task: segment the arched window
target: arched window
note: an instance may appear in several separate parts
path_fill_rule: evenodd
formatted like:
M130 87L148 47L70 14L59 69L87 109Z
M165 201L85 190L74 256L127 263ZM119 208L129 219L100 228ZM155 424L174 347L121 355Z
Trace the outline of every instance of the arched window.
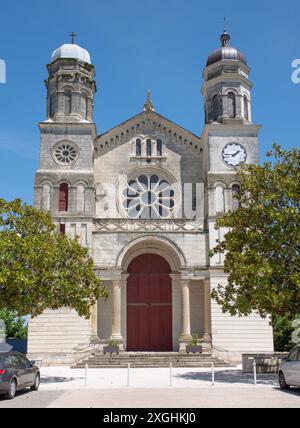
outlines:
M224 213L225 211L225 201L224 188L222 184L217 184L215 191L215 200L216 214L219 215Z
M213 119L214 121L218 119L220 113L219 112L219 96L217 95L216 94L213 98Z
M234 93L233 92L229 92L231 93L228 93L228 116L231 118L235 118L236 116L236 98Z
M61 235L65 235L66 231L66 225L64 224L60 224L59 227L59 232Z
M146 150L147 156L152 156L152 142L149 138L146 143Z
M70 89L66 89L64 93L64 105L65 115L68 116L71 114L72 110L72 93Z
M239 193L240 195L240 190L241 190L239 185L236 184L232 186L232 209L235 210L239 209L241 205L239 200L238 199Z
M67 212L68 210L68 201L69 191L69 187L67 183L61 183L59 187L59 211L63 212Z
M42 196L42 210L47 211L51 210L50 209L50 196L51 188L49 184L45 184L43 185Z
M138 139L136 141L136 156L141 156L142 154L142 148L141 141L142 140Z
M56 108L55 103L56 99L55 94L51 94L50 97L49 112L49 116L52 120L54 118L55 114L55 106Z
M249 107L248 100L247 96L244 96L244 116L247 121L249 120Z
M88 102L89 104L88 98L86 95L84 98L84 109L85 119L88 120Z
M77 211L80 212L84 212L85 210L85 189L83 185L78 185L77 188Z
M85 120L88 120L89 114L89 97L87 92L83 91L82 93L81 91L82 99L81 97L82 107L82 113Z
M159 138L157 141L157 156L162 156L162 142Z

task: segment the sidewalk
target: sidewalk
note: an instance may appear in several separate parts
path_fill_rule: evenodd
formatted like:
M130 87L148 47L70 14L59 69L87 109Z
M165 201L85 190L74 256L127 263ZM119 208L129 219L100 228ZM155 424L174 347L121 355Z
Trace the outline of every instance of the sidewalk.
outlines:
M71 369L67 367L41 367L41 390L70 390L83 388L114 389L127 388L127 379L128 373L127 369L88 369L87 382L85 386L85 369ZM134 368L130 370L130 388L145 388L149 389L162 388L170 388L170 368L148 368L144 369L138 368ZM210 369L204 368L189 368L185 369L181 368L172 369L172 388L212 388L212 374ZM215 388L233 387L237 387L241 388L254 386L253 374L243 374L240 368L217 368L215 371ZM277 375L257 375L257 387L274 387L278 386Z

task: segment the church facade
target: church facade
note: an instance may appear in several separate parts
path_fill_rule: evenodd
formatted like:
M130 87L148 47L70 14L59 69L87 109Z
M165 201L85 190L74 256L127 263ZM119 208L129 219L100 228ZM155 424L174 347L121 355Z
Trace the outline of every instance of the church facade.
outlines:
M225 30L221 37L221 47L209 55L203 74L202 92L205 109L205 122L202 136L197 136L162 116L156 112L149 93L142 112L99 136L93 118L94 97L96 92L95 71L88 52L75 44L64 45L54 51L48 66L47 93L47 119L39 124L41 136L40 161L35 180L35 208L50 211L60 233L79 238L82 245L88 248L93 258L96 272L110 292L108 301L100 300L92 310L91 320L82 319L74 311L67 309L46 312L29 323L28 354L50 364L70 364L83 353L103 346L110 338L118 341L121 349L128 352L183 352L194 334L201 338L204 353L226 356L233 360L240 360L242 352L273 352L273 334L268 322L255 314L245 318L233 317L224 313L211 297L211 291L220 284L226 285L227 278L223 270L223 255L209 256L209 252L224 235L227 230L215 231L215 224L218 217L238 207L235 197L241 187L237 177L238 167L244 163L257 163L259 159L258 135L260 127L252 122L251 84L246 57L230 45L230 36Z

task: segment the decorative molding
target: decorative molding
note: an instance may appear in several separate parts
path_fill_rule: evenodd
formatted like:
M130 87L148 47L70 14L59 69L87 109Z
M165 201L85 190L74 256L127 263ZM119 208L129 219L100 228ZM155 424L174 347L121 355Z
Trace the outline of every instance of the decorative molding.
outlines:
M147 110L140 114L115 127L107 132L97 137L95 141L95 145L96 151L100 154L110 150L115 147L128 142L140 135L144 135L159 136L167 147L170 140L176 142L180 145L186 147L190 150L202 150L202 142L199 137L151 110Z
M175 219L137 219L95 219L95 232L117 232L121 233L124 232L139 233L152 232L162 233L160 232L175 233L181 232L188 233L204 233L204 220L201 219L197 220Z

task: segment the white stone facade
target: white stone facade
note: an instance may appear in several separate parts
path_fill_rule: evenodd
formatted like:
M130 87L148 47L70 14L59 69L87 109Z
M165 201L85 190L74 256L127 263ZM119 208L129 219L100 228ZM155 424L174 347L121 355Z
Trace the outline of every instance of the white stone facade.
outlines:
M52 364L70 363L78 357L78 349L88 352L90 346L102 346L111 337L117 339L123 349L127 351L127 282L130 263L142 254L156 254L165 259L170 265L172 294L172 351L183 351L194 333L203 339L204 352L219 354L238 360L243 352L265 352L274 350L272 330L267 321L254 314L247 318L229 317L210 297L210 291L220 284L226 285L226 276L222 270L223 256L208 257L209 251L226 231L220 233L214 228L217 217L234 208L234 190L238 184L236 173L237 169L224 161L224 148L228 148L233 164L237 156L244 156L246 163L257 163L259 154L258 137L259 127L251 122L251 83L248 78L249 70L244 57L228 58L222 54L221 58L210 59L203 75L203 92L206 108L206 123L200 138L156 113L149 95L142 113L98 137L93 118L93 98L96 91L93 66L77 58L56 57L49 66L47 120L40 124L41 136L40 162L35 181L35 207L51 211L59 230L73 237L79 236L82 245L88 247L94 260L96 272L110 291L110 298L106 301L100 300L94 309L91 321L82 320L71 310L47 311L29 324L29 354ZM68 186L67 207L61 196L60 186L63 182ZM71 145L75 154L72 158L63 145ZM57 159L57 147L61 157ZM159 191L152 190L157 184ZM132 187L126 192L127 184Z

